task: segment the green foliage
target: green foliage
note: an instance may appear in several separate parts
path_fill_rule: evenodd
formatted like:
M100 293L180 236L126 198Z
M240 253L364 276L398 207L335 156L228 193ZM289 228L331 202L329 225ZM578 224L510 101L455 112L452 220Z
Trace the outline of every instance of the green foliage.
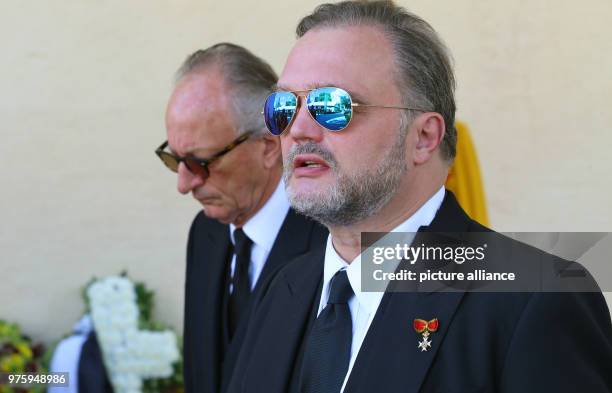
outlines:
M42 359L44 352L44 347L40 344L33 344L28 336L23 335L18 325L0 319L0 372L5 373L15 373L34 372L43 373L47 371L47 368L43 366ZM27 387L29 388L0 386L0 393L38 393L43 391L42 387Z
M140 329L155 330L163 330L161 329L154 329L155 323L152 319L153 308L154 302L154 292L146 288L145 284L142 282L138 282L134 284L137 299L137 303L139 310L139 325Z

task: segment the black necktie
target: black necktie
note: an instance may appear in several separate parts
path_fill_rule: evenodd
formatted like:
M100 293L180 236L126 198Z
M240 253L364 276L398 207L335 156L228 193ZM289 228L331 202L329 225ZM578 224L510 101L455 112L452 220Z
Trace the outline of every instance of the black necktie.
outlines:
M232 279L232 290L229 301L229 334L230 338L233 336L240 319L243 316L248 305L251 289L249 275L250 255L252 242L240 227L234 231L234 236L235 244L234 251L236 258L234 272Z
M330 283L330 295L326 306L315 321L307 339L300 378L300 393L339 393L348 369L350 357L352 338L352 325L350 309L347 302L354 294L345 270L341 270L335 274Z

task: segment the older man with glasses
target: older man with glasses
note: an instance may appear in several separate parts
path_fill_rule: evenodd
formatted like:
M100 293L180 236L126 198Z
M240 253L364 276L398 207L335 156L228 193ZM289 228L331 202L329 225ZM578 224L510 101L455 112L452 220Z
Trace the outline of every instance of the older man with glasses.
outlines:
M283 188L280 138L268 134L260 114L262 101L271 91L278 78L269 65L242 47L222 42L205 50L199 50L188 57L178 71L176 84L168 105L166 115L167 140L155 152L168 168L178 174L178 191L183 194L191 193L204 209L193 220L188 240L184 324L184 376L186 392L215 393L229 377L242 342L242 335L248 321L251 300L262 286L289 260L310 250L313 245L325 243L326 230L291 209Z

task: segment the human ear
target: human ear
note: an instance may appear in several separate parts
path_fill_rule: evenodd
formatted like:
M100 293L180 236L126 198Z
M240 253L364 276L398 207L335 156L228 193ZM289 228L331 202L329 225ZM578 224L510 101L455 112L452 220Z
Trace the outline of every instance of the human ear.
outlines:
M281 150L280 137L272 135L266 135L261 138L264 145L263 158L264 168L269 169L275 167L279 163L281 155Z
M416 130L416 141L413 153L413 160L416 166L417 165L426 163L437 151L439 146L445 135L445 123L444 119L439 113L433 112L427 112L419 115L413 122Z

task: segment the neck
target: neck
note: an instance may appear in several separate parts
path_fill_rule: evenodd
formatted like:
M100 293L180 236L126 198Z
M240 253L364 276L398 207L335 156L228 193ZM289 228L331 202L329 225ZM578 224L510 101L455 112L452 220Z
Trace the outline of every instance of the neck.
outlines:
M332 243L337 253L349 264L361 253L361 234L364 232L389 232L407 220L433 196L440 188L444 184L444 180L438 179L432 182L426 187L407 184L400 187L393 198L379 211L375 214L359 222L346 226L329 226L328 228L332 237ZM409 192L401 190L410 190Z
M271 170L269 175L266 181L263 185L263 190L260 194L260 196L257 200L253 205L254 207L247 212L243 214L239 215L233 223L237 227L241 227L257 213L268 201L276 189L278 185L282 175L282 167L278 166Z

